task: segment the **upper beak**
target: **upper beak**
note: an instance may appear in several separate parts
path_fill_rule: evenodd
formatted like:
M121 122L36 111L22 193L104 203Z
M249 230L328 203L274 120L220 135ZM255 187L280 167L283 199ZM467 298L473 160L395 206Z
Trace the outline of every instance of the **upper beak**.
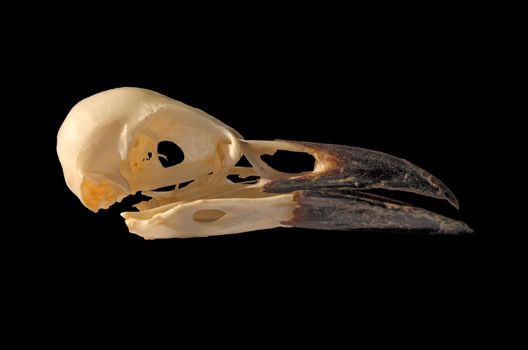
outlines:
M316 160L316 167L313 173L288 179L279 179L272 181L265 186L266 192L281 193L295 193L294 198L298 205L294 213L294 218L284 224L299 227L340 230L399 230L438 233L468 233L473 232L466 224L426 210L383 197L364 192L369 189L381 189L410 192L422 195L446 200L458 209L458 201L452 191L438 179L428 172L405 160L380 152L360 148L337 145L301 142L284 141L313 155Z

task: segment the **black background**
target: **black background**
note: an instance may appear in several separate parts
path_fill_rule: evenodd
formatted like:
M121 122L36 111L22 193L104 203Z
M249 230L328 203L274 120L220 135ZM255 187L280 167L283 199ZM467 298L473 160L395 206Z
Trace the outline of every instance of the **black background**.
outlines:
M282 16L280 11L263 19L241 16L235 24L218 17L213 24L197 16L182 24L177 19L148 26L131 17L127 23L111 26L111 18L99 19L107 25L100 28L98 21L60 24L57 29L33 32L28 40L16 40L16 45L25 49L12 57L16 106L24 107L18 118L28 137L16 152L25 169L38 169L39 183L18 173L13 176L24 184L16 188L15 207L32 213L20 219L23 228L9 236L15 243L4 246L7 251L16 247L18 261L33 261L25 272L44 283L53 276L76 289L90 289L94 295L119 301L120 296L105 297L112 285L125 283L138 299L176 298L197 293L206 300L218 300L227 289L232 297L248 297L260 303L269 298L285 298L306 311L303 299L308 296L323 310L337 297L360 305L364 299L375 305L396 306L403 300L419 309L420 300L434 300L434 305L424 302L433 312L442 313L442 306L464 305L470 313L478 308L478 294L487 287L489 276L497 272L495 263L503 252L499 244L490 249L491 218L487 193L482 188L488 188L489 150L484 141L490 101L485 93L489 83L481 43L488 37L483 28L461 16L422 16L405 18L374 12L365 20L359 14L337 13L324 18L294 14ZM419 234L321 231L297 229L276 229L202 239L146 241L128 232L117 208L95 214L84 207L65 185L55 148L57 131L69 110L81 99L103 90L124 86L134 86L151 89L201 109L236 129L247 139L286 139L350 145L383 151L408 160L434 174L453 190L460 202L459 212L439 201L427 202L429 208L464 221L476 231L472 235L440 236Z

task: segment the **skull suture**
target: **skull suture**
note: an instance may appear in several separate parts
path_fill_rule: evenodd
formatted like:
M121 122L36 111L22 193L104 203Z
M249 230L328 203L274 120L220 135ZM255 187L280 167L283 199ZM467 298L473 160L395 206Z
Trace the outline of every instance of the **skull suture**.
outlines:
M67 184L84 205L96 213L138 191L152 198L135 206L139 211L122 213L129 230L147 239L220 235L277 227L298 227L345 230L363 229L378 230L398 230L445 233L472 232L465 224L425 210L372 194L365 190L376 188L404 191L445 199L457 207L456 198L450 190L432 175L406 161L383 153L352 147L288 141L247 141L231 128L204 112L149 90L134 88L120 88L102 92L82 100L71 110L58 133L57 150ZM315 159L315 170L297 174L283 173L272 168L260 158L265 154L273 154L278 150L310 153ZM177 160L168 159L162 146L172 146L181 154ZM258 181L234 182L228 179L230 175L258 177ZM243 155L250 161L251 167L235 166ZM153 190L175 184L174 190L162 192Z

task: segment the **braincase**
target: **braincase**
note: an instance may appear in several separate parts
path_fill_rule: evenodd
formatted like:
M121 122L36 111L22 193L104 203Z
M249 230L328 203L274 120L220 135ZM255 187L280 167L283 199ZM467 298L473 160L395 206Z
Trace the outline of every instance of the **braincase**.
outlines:
M188 180L227 167L239 159L240 147L238 141L241 137L237 132L213 117L202 111L152 91L138 88L118 88L99 93L82 100L73 107L60 129L57 138L57 150L68 186L81 198L81 187L86 179L96 183L113 183L129 193L161 187ZM179 162L169 162L167 151L171 149L179 150L181 158Z

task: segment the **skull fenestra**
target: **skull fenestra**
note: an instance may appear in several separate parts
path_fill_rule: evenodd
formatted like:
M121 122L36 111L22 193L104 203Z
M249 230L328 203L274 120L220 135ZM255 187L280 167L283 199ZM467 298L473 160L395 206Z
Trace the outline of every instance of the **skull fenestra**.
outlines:
M129 230L147 239L220 235L278 227L297 227L340 230L390 230L438 233L464 233L472 230L464 223L372 193L372 189L406 191L446 200L458 208L456 197L439 179L407 161L384 153L348 146L288 141L246 141L234 130L208 114L150 90L135 88L118 88L99 93L83 100L73 107L59 130L57 141L57 151L67 185L86 207L95 212L138 192L151 198L136 205L137 210L122 213ZM263 160L263 155L273 155L276 151L299 152L311 155L315 161L313 170L292 174L274 169ZM250 166L237 165L243 156L249 161ZM170 191L155 191L171 185Z

